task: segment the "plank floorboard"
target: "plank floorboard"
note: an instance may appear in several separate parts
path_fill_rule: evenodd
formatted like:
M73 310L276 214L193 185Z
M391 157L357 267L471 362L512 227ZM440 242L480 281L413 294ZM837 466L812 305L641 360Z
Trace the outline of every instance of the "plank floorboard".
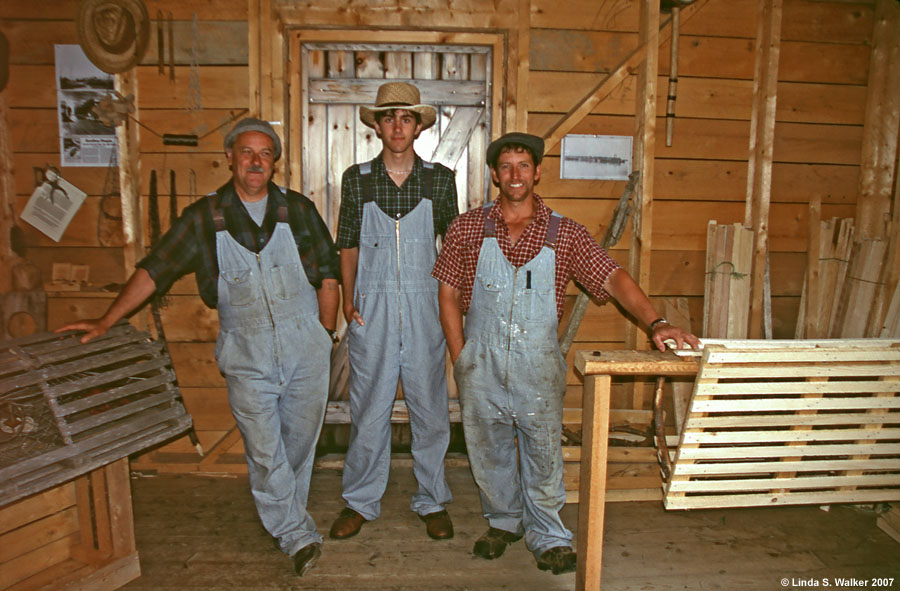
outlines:
M477 491L467 467L448 468L447 473L455 499L449 508L457 533L451 541L434 541L426 537L423 524L407 508L416 483L408 465L393 466L380 518L365 525L358 536L344 541L326 540L321 560L302 580L293 574L289 558L275 549L271 538L258 523L246 476L136 475L132 482L137 543L143 576L122 588L127 591L256 591L365 589L378 591L477 590L553 591L574 589L574 574L556 576L537 569L523 542L515 543L499 560L487 561L473 557L470 547L487 526L481 515ZM809 506L681 511L664 511L660 502L608 503L603 566L603 591L748 590L781 590L781 580L829 579L833 588L837 577L896 577L893 589L900 589L900 545L875 526L876 515L865 507L835 506L828 511ZM321 468L314 473L310 496L310 511L324 534L341 508L339 471ZM577 505L567 505L562 512L564 522L576 533Z

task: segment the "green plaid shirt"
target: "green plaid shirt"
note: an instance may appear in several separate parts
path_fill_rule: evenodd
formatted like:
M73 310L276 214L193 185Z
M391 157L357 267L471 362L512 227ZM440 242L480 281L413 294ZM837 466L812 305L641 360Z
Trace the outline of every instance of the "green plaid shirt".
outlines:
M223 212L227 231L243 246L253 252L260 252L266 246L274 231L280 207L286 207L289 224L308 280L317 290L325 279L339 279L339 260L330 233L310 200L297 192L289 191L285 194L273 183L269 182L266 214L261 228L253 221L234 190L233 181L229 182L217 191L189 205L152 250L138 265L149 273L156 284L157 294L165 293L177 279L191 272L195 272L200 296L209 307L216 308L218 292L218 263L216 251L216 232L209 201Z

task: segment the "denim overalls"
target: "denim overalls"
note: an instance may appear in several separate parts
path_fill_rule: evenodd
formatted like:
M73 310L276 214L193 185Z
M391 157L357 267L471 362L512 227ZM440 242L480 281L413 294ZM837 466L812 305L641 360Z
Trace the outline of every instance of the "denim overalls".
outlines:
M420 516L439 511L453 499L444 475L444 460L449 442L449 420L444 337L439 319L437 295L438 281L429 275L436 259L431 196L426 194L411 212L398 219L392 219L375 204L371 189L364 197L354 301L365 323L363 327L353 320L348 328L350 371L351 436L343 472L343 497L349 507L370 521L380 515L380 503L387 484L390 459L390 416L400 378L409 415L412 438L411 449L418 488L411 501L411 509ZM371 174L371 162L359 166L363 175ZM430 177L430 163L426 163L425 179ZM430 181L423 184L430 190Z
M306 508L315 449L326 407L332 342L319 320L316 292L308 280L286 217L286 208L281 208L278 222L268 243L260 253L251 252L235 240L226 229L221 211L214 210L217 256L219 268L218 291L219 332L216 348L218 366L226 381L230 406L243 438L252 492L259 516L266 530L278 540L282 551L291 555L304 546L323 540Z
M535 257L519 268L514 267L501 251L496 237L494 220L485 216L485 233L478 259L472 298L465 322L465 344L453 368L458 385L469 462L480 491L484 515L493 527L516 533L524 532L527 546L537 556L554 546L571 546L572 535L560 521L559 512L565 501L561 439L562 405L565 386L566 363L559 349L557 331L558 324L555 288L555 247L560 218L555 212L551 217L545 244Z

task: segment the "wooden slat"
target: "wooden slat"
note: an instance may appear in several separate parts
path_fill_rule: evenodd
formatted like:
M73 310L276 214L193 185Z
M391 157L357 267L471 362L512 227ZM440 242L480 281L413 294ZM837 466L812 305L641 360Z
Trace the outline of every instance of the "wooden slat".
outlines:
M309 100L314 103L326 103L332 105L346 105L373 104L379 86L384 83L383 79L354 78L337 81L331 78L317 78L309 80ZM423 103L438 106L447 105L476 107L485 105L485 85L482 81L450 80L408 80L419 88Z

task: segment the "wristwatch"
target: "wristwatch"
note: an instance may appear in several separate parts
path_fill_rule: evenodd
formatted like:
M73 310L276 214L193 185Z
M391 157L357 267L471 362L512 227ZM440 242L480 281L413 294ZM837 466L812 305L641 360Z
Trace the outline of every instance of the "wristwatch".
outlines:
M652 332L654 331L656 326L660 324L669 324L667 320L664 317L660 317L650 323L649 326L650 331Z

